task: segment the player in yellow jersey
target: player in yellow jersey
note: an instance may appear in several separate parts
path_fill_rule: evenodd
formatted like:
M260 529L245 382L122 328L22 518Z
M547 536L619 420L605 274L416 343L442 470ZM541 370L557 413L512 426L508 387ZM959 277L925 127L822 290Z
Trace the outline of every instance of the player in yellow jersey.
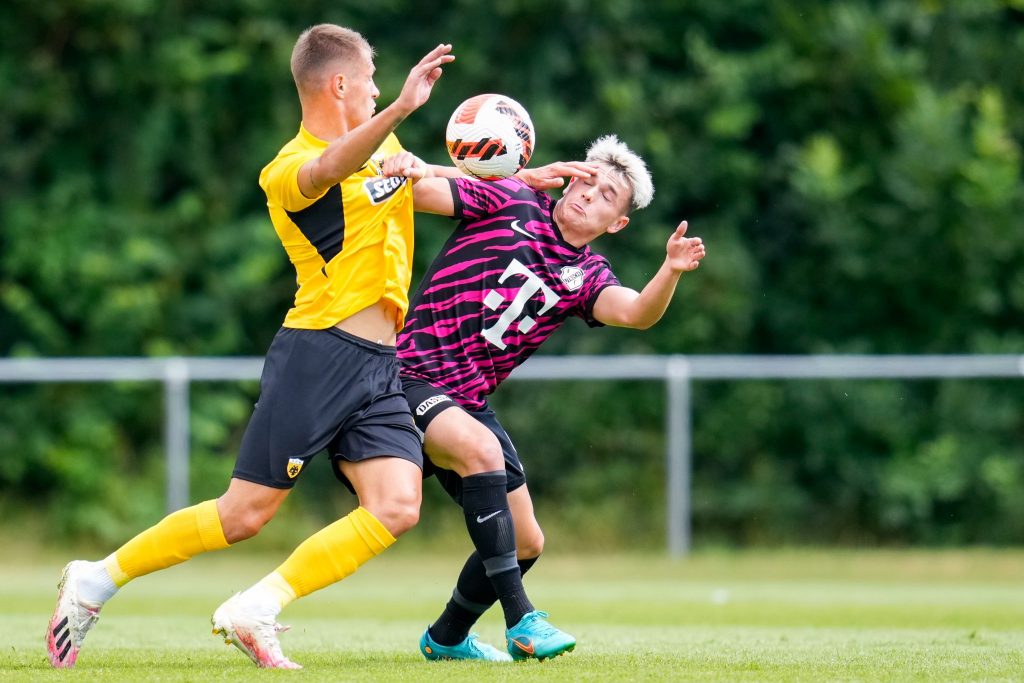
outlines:
M373 50L360 33L325 23L303 31L294 48L290 64L303 111L299 132L260 174L273 224L298 275L295 303L267 352L258 401L244 436L231 482L222 497L174 512L99 562L72 561L63 570L56 607L46 635L49 658L54 667L73 667L84 637L107 600L130 580L254 536L271 519L312 457L326 447L337 475L358 495L359 508L305 540L284 563L253 587L222 604L213 615L213 629L248 654L261 667L300 668L281 653L276 616L291 601L340 580L386 548L418 521L422 473L421 443L400 384L394 343L407 309L412 249L413 207L410 184L405 178L383 178L379 166L384 156L402 152L393 130L428 99L444 65L454 59L450 45L438 45L413 67L396 101L376 114Z

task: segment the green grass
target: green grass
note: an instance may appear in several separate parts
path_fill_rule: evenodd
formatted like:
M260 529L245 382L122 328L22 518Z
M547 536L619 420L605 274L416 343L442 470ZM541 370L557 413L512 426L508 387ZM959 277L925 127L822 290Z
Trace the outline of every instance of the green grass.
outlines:
M161 681L266 680L338 681L623 680L782 681L863 680L1020 680L1024 673L1024 553L1018 551L908 552L850 551L706 552L676 563L659 556L546 556L526 581L534 602L580 641L576 652L550 661L503 665L425 662L416 650L419 636L447 599L461 563L459 556L422 556L419 549L397 547L340 584L295 603L282 616L294 628L283 636L284 651L307 668L300 672L261 671L210 634L208 616L220 601L270 571L280 558L231 549L134 582L109 604L88 640L74 671L51 671L41 642L63 559L29 552L7 556L0 569L0 681L72 680ZM477 628L484 640L501 646L503 626L496 609Z

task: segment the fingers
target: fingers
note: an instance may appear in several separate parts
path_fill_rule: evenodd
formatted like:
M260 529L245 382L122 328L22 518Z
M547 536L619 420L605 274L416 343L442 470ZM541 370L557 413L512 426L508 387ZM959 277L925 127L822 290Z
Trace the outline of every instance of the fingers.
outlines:
M434 69L444 64L454 61L455 56L451 54L452 44L440 44L424 56L416 66L429 73Z
M572 162L559 162L550 163L546 168L560 176L587 178L598 174L601 168L595 164L584 162L570 161Z
M674 233L676 237L680 237L684 236L687 230L688 226L688 222L684 220L680 222L676 229Z

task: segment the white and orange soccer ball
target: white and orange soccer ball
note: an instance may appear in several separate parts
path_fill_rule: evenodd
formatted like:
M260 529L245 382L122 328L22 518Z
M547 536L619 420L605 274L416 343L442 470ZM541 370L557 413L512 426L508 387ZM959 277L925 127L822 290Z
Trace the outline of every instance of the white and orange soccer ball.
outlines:
M509 177L525 166L530 159L535 145L534 127L526 109L512 98L497 94L482 94L468 99L458 106L450 118L446 131L446 145L453 162L460 171L481 179L492 180Z

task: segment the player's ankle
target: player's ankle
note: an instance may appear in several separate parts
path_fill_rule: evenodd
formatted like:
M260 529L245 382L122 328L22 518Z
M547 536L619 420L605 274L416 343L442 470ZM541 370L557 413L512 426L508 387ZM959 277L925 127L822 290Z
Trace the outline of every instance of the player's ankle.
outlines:
M97 562L86 562L81 565L77 589L79 601L95 608L99 608L112 597L118 591L118 587L113 580L103 561Z

